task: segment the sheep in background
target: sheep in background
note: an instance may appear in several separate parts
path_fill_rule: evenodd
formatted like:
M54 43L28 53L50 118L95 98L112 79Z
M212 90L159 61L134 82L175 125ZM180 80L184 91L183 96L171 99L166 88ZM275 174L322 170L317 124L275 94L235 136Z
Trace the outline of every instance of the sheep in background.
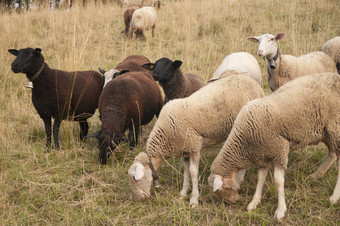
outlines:
M262 76L261 71L259 65L257 61L251 54L244 52L237 52L229 55L225 57L221 64L220 64L216 70L213 75L215 75L208 81L214 81L222 77L227 76L234 73L230 71L235 71L239 73L243 73L244 75L253 78L261 87L262 80Z
M218 196L227 201L233 203L238 200L237 192L240 188L240 183L237 179L237 174L254 165L259 166L257 187L252 202L247 206L248 211L254 210L260 202L264 183L270 165L274 165L274 178L278 193L278 207L274 215L279 221L283 218L286 211L286 205L284 195L284 175L288 162L288 155L290 150L300 148L313 144L317 144L321 141L327 145L329 153L323 162L311 177L317 179L323 176L340 155L340 76L336 73L320 73L301 77L286 84L270 95L250 102L243 107L237 117L229 136L221 150L211 166L211 174L208 179L210 185ZM330 198L331 204L335 204L339 199L340 195L340 163L339 166L339 175L333 194Z
M180 193L181 197L185 197L190 186L189 174L191 176L192 184L192 193L190 201L190 205L194 207L198 205L199 192L198 187L198 174L200 155L200 150L204 147L222 142L226 139L232 127L234 121L240 109L249 101L254 99L263 97L264 93L262 89L254 80L242 75L235 74L235 75L223 78L208 84L187 98L177 99L170 101L163 107L154 127L149 136L146 146L146 151L138 154L128 172L131 189L138 199L145 199L150 197L150 189L152 180L157 181L157 176L155 171L160 165L163 160L169 157L184 157L183 165L184 171L184 177L183 188Z
M152 6L152 7L160 9L161 3L161 1L159 0L144 0L144 1L143 5L146 6Z
M338 72L335 64L334 59L325 53L320 51L314 52L298 57L293 56L289 55L282 55L280 54L278 46L276 42L283 39L285 35L284 33L279 33L275 35L269 34L264 34L260 36L256 37L249 37L246 39L259 44L257 55L267 59L268 83L272 91L276 90L281 86L290 81L296 78L309 74L323 72Z
M53 131L54 147L59 150L59 143L58 138L59 128L62 120L67 119L78 121L80 125L80 140L84 141L89 129L87 121L95 112L104 82L103 76L99 73L95 71L83 71L69 72L52 69L45 62L40 48L33 49L31 48L19 49L21 50L11 49L7 50L16 57L12 64L12 69L14 73L24 73L29 80L33 82L32 95L32 102L39 115L44 122L47 139L46 147L49 150L51 146L51 128L52 124L51 119L54 118Z
M144 33L150 29L152 29L152 37L154 37L154 30L156 26L156 21L157 17L155 9L152 7L142 7L142 8L135 10L133 13L130 25L129 36L131 38L133 37L133 33L135 33L136 38L145 38L145 37Z
M143 71L151 75L149 76L153 75L147 70L142 67L142 65L150 62L148 58L144 56L140 55L131 55L127 57L121 62L113 69L106 71L100 68L98 68L100 72L104 75L105 79L104 87L110 80L120 75L130 71Z
M134 148L137 144L140 126L148 124L153 118L158 116L163 104L160 90L157 84L148 72L136 71L131 72L128 72L110 81L104 88L100 97L98 107L102 124L101 130L98 132L97 137L99 141L99 148L100 150L99 157L101 164L106 164L107 160L107 148L114 150L119 143L125 131L129 129L130 148Z
M164 103L165 105L169 101L173 99L188 97L193 93L205 85L204 81L198 75L186 73L184 75L180 69L182 62L177 60L173 61L167 58L161 58L154 63L150 63L142 65L142 67L148 70L153 71L153 78L158 81L160 85L163 89L165 94Z
M133 13L135 10L141 8L141 5L129 5L127 9L124 11L124 15L123 15L125 26L125 30L122 31L122 33L124 33L127 37L130 27L130 25Z
M322 51L324 52L333 58L336 63L336 65L339 75L340 73L340 36L338 36L326 42L322 47Z

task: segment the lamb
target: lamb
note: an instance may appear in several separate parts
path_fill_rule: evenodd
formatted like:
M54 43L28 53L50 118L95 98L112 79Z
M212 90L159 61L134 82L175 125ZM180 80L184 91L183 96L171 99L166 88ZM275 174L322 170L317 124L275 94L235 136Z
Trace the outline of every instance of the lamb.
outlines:
M144 69L141 65L145 64L150 62L150 61L147 57L140 55L131 55L127 57L114 68L116 69L112 69L108 71L106 71L100 68L98 68L100 72L104 75L105 79L104 87L110 80L120 75L130 71L143 71L151 75L152 75L149 70Z
M322 51L324 52L333 58L336 63L336 65L339 75L340 73L340 36L338 36L326 42L322 47Z
M262 80L262 76L261 71L259 65L257 61L253 56L248 53L244 52L236 52L226 56L222 62L216 70L213 75L215 75L208 81L213 81L218 79L221 77L226 76L229 74L234 74L229 72L231 71L235 71L240 73L244 73L245 76L248 76L252 78L261 86Z
M158 81L160 85L163 89L165 94L164 103L165 105L169 101L173 99L188 97L193 93L198 90L205 85L204 81L198 75L186 73L187 74L183 74L180 68L182 61L177 60L173 61L167 58L161 58L154 63L150 63L142 65L143 68L153 71L153 78Z
M204 147L225 141L232 127L233 122L242 106L252 99L264 97L264 93L260 86L251 78L237 74L232 75L208 84L187 98L177 99L170 101L163 107L154 127L149 136L146 146L146 151L138 154L128 172L129 179L131 188L136 197L141 200L150 197L150 189L153 178L157 183L157 176L156 171L163 160L169 157L184 157L184 177L183 188L180 193L181 197L185 197L190 186L189 175L191 175L192 185L192 193L190 201L190 205L194 207L198 205L199 192L198 187L198 173L200 154L200 150Z
M246 39L260 44L256 55L267 59L268 83L272 91L276 90L281 86L289 81L302 76L309 74L323 72L337 72L336 66L334 61L332 57L323 52L319 51L310 53L299 57L288 55L281 55L276 42L283 39L285 35L284 33L279 33L275 35L270 34L266 34L256 37L249 37Z
M321 141L325 143L329 152L327 157L312 176L315 180L322 177L334 162L340 157L340 76L336 73L319 73L301 77L286 84L270 95L264 98L251 101L242 108L226 141L218 155L211 165L211 173L208 179L210 186L217 195L227 201L233 203L238 200L237 191L240 187L240 181L236 178L237 174L254 165L259 166L257 188L253 199L247 208L249 212L254 210L260 202L264 183L270 165L274 165L274 178L278 193L278 207L274 216L281 221L286 211L286 205L284 197L284 175L288 162L288 155L290 150L300 148L313 144L317 144ZM340 163L339 165L339 174L333 195L329 198L332 205L340 199Z
M141 8L134 11L132 16L129 33L129 37L131 38L133 37L133 33L135 33L136 38L145 38L144 32L150 30L148 29L152 29L152 37L154 37L154 30L156 26L156 21L157 17L155 9L151 7L146 6Z
M80 140L84 141L88 131L88 127L87 119L93 115L98 105L99 96L100 96L104 82L103 76L99 73L95 71L85 71L67 72L50 68L45 62L40 48L27 48L19 50L11 49L7 50L16 57L11 66L14 73L24 73L29 80L33 82L32 97L33 104L44 123L47 140L46 146L49 151L51 147L51 119L54 118L53 130L54 148L59 150L59 143L58 138L59 128L62 120L66 119L78 121L80 126Z
M110 147L113 151L120 141L122 135L128 128L129 130L130 149L136 146L138 138L140 126L148 124L152 120L155 115L157 118L162 107L162 96L159 88L157 84L153 79L150 74L140 71L134 71L132 72L128 72L112 80L105 86L99 99L99 105L98 107L102 124L101 129L98 134L99 146L100 151L99 156L100 162L105 165L107 161L107 149Z
M135 10L141 8L141 5L129 5L127 9L124 11L124 15L123 15L125 26L125 30L122 31L122 33L124 33L127 37L130 27L130 25L133 13Z

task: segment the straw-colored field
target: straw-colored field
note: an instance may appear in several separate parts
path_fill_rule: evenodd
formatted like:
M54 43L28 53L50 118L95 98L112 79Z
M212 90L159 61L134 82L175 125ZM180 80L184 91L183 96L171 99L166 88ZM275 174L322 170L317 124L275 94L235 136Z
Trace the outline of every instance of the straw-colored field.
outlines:
M256 168L249 169L240 192L240 200L233 206L219 200L210 190L207 183L210 165L221 146L216 146L202 150L202 158L200 166L200 206L192 210L189 206L189 200L178 199L182 180L180 159L171 159L158 170L162 187L157 190L152 189L152 198L144 202L136 201L130 190L126 173L135 156L142 150L154 122L144 128L140 146L131 152L126 145L121 145L105 167L98 164L97 141L88 139L82 146L78 139L78 123L63 121L59 135L61 150L45 153L46 137L43 124L31 102L31 91L24 87L27 80L23 74L14 74L9 67L14 58L7 50L13 48L39 47L50 67L65 70L97 70L98 65L106 70L114 67L129 54L141 54L147 56L152 62L163 56L183 61L182 72L198 73L204 80L209 79L224 57L233 52L246 51L255 55L258 46L246 40L248 36L270 33L285 32L287 37L279 43L281 53L299 55L320 49L324 42L340 34L340 13L339 0L233 0L232 4L227 0L164 0L161 9L157 10L158 18L154 39L148 31L146 40L128 40L120 33L124 29L122 8L116 3L95 5L89 4L86 8L76 5L70 10L49 12L48 9L20 14L0 14L0 224L5 225L25 225L40 224L45 225L140 224L224 225L229 224L277 224L273 216L277 206L277 192L270 172L265 185L262 202L254 213L246 213L246 207L254 194L256 183ZM327 153L325 146L321 144L292 152L286 175L285 191L288 211L282 224L295 225L334 225L339 222L340 204L330 205L328 199L333 191L337 176L337 167L333 166L323 179L313 183L309 178ZM266 62L257 57L263 73L265 94L270 94L267 82ZM97 113L90 121L90 132L95 132L101 127Z

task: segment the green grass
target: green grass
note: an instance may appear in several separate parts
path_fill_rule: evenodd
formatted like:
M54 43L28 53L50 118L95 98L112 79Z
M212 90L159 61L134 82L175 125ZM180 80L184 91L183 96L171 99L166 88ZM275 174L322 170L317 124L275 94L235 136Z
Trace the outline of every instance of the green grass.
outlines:
M294 0L282 1L278 0L236 1L232 4L225 0L193 0L177 1L165 0L161 9L157 11L158 17L155 37L151 39L151 32L146 33L147 39L142 41L126 39L120 32L124 29L123 11L117 3L90 5L85 8L75 5L72 10L55 11L51 13L46 10L19 14L4 14L0 15L0 125L0 222L4 225L30 225L34 224L63 225L135 224L140 225L160 224L169 225L270 225L279 223L273 218L277 205L277 194L271 170L264 188L262 202L254 213L247 213L246 208L254 193L256 185L257 169L252 168L248 170L240 192L240 200L233 206L219 200L211 191L207 182L210 166L222 145L203 149L200 165L200 206L194 209L189 208L189 198L182 200L179 196L182 180L180 159L170 159L159 168L161 188L152 191L152 198L143 202L135 200L130 190L126 173L135 156L142 151L155 120L143 129L143 135L137 148L131 152L126 144L121 145L105 166L99 165L97 141L89 139L82 146L78 139L78 123L63 121L59 137L62 150L45 153L46 137L43 124L31 102L31 91L24 87L26 76L11 72L10 65L15 58L6 51L11 48L39 47L50 67L65 70L96 70L98 66L107 69L113 68L129 54L143 54L153 62L163 56L183 61L182 71L198 74L207 81L225 56L233 52L246 51L255 55L258 46L246 41L246 37L268 33L286 32L286 38L278 44L282 54L299 55L318 50L324 42L340 34L340 8L337 0ZM289 165L286 174L285 189L287 210L283 225L334 225L339 222L340 204L330 205L328 200L333 191L338 173L335 164L323 178L313 183L308 176L315 171L328 151L324 145L316 145L290 153ZM263 74L263 87L268 96L270 92L267 82L266 62L257 57ZM90 133L101 129L98 113L90 119Z

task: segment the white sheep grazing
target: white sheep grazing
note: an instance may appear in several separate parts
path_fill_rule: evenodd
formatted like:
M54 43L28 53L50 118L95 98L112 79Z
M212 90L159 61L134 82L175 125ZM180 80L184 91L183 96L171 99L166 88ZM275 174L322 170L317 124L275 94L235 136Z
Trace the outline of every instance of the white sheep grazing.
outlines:
M268 83L272 91L274 91L289 81L302 76L309 74L323 72L337 72L336 66L334 60L328 55L320 51L314 52L304 55L297 57L290 55L282 55L280 54L278 46L276 42L283 39L285 35L284 33L279 33L275 35L269 34L264 34L260 36L256 37L249 37L246 39L260 44L256 55L267 59Z
M208 179L210 185L219 197L234 204L238 199L237 191L240 187L240 183L236 177L239 171L243 171L250 167L255 165L259 166L257 186L253 200L247 207L248 211L254 210L260 202L264 183L270 165L274 165L274 178L278 193L278 207L275 213L275 217L281 220L286 212L286 206L284 194L284 174L287 167L289 151L313 144L317 144L321 141L327 145L329 153L323 162L311 177L317 179L323 176L340 155L340 76L336 73L320 73L301 77L286 84L270 95L250 102L243 107L235 120L234 125L224 145L211 166L211 174ZM333 194L330 198L331 204L335 204L340 198L340 163L339 165L339 174Z
M326 42L322 47L322 51L324 52L333 58L336 63L336 65L339 75L340 73L340 36L338 36Z
M185 98L171 100L163 107L154 127L149 136L146 146L146 152L139 153L128 171L128 173L131 189L138 199L145 199L150 197L150 189L153 177L156 183L155 172L152 167L156 170L160 165L163 160L169 157L184 157L183 167L184 169L184 175L183 188L180 193L181 197L185 197L190 186L190 175L192 182L192 195L190 200L190 204L193 208L198 205L199 192L198 187L198 170L200 155L200 150L204 147L222 142L226 139L232 127L234 120L242 106L252 99L264 97L264 93L260 86L252 79L242 75L235 74L235 75L223 78L208 84L197 91L190 96Z
M229 74L228 72L233 71L235 71L239 73L243 73L244 75L253 78L260 86L262 82L262 76L261 71L259 65L257 61L251 54L244 52L237 52L229 55L225 57L221 64L220 64L216 70L213 75L215 75L208 81L213 81Z
M152 7L146 7L148 6L135 10L133 13L131 21L129 33L129 37L131 38L133 37L133 33L135 33L137 39L138 38L145 38L144 33L146 31L150 29L152 29L152 38L154 35L154 30L156 25L156 21L157 17L155 9Z

